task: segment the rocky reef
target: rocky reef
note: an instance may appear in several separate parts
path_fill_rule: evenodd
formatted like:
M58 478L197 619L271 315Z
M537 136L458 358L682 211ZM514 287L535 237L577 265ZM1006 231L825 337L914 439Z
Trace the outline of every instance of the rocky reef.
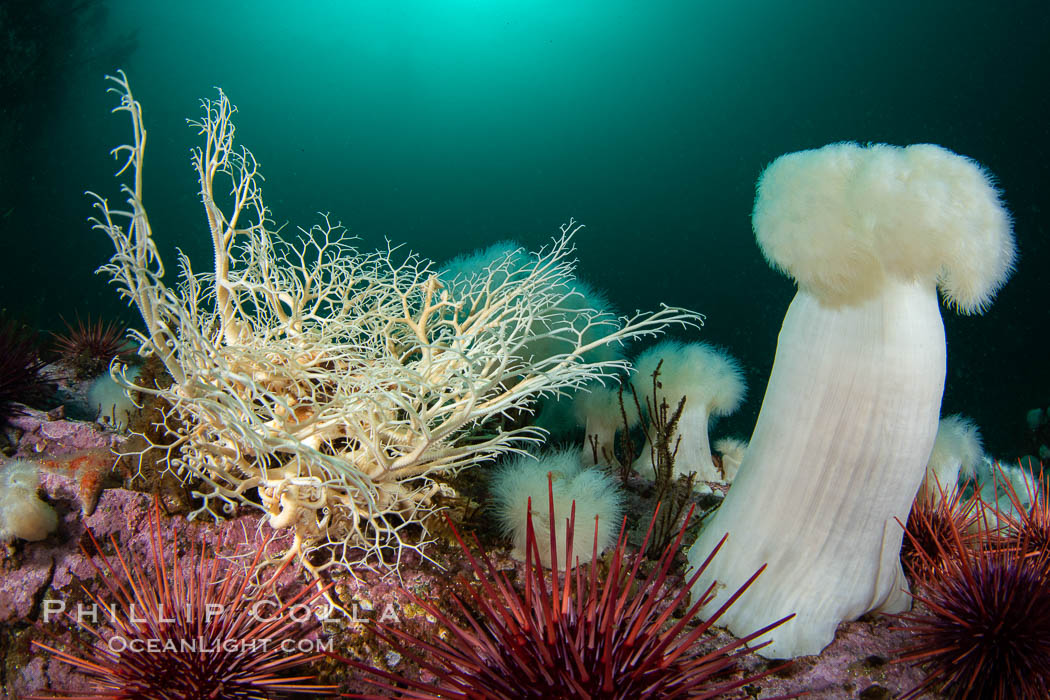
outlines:
M39 692L90 690L87 681L70 666L32 647L33 640L62 647L70 638L69 626L60 620L43 621L47 601L63 601L69 607L88 600L85 591L103 592L102 582L81 549L88 527L101 543L112 536L121 550L147 562L150 549L148 519L153 496L124 487L127 476L111 470L114 458L102 459L121 438L91 423L49 418L46 413L29 411L8 430L19 457L34 459L42 464L40 495L59 512L59 528L42 542L14 542L0 552L0 651L4 697L15 699ZM375 637L368 622L383 620L425 640L442 636L435 620L409 600L406 590L451 612L448 593L457 591L456 575L470 571L462 551L441 538L428 551L429 561L413 554L400 566L400 577L362 570L357 576L336 575L332 595L347 611L324 623L319 634L336 652L406 677L428 679L428 672L396 653ZM744 689L749 696L760 698L806 691L811 698L890 698L920 683L921 673L905 664L893 663L894 652L906 642L908 631L893 630L894 620L880 615L841 625L835 640L820 656L798 658ZM181 513L164 514L162 531L170 544L172 523L179 532L180 556L188 560L193 547L235 554L261 546L269 533L256 512L246 507L225 522L187 521ZM353 693L373 690L341 665L325 658L312 664L308 671ZM484 543L497 568L514 580L523 581L523 564L509 557L509 546L483 534ZM741 677L780 666L748 654L734 673ZM289 569L282 576L281 587L308 584L305 571ZM716 646L732 640L727 633L720 631L700 643ZM97 500L97 504L88 516L84 504ZM276 549L289 544L279 538L271 543ZM161 495L160 503L178 503Z

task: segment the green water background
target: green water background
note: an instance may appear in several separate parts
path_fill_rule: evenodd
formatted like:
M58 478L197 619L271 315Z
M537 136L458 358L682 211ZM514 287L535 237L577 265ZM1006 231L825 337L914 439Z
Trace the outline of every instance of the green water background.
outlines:
M62 70L36 92L0 96L2 140L0 304L45 329L61 329L60 315L91 314L137 321L93 270L112 253L106 238L89 230L87 188L119 200L108 150L128 139L127 117L108 115L114 97L104 93L103 74L123 66L142 105L149 134L144 195L160 249L171 272L177 245L204 269L211 255L188 153L197 140L185 123L219 84L238 107L237 137L254 151L265 173L265 198L277 221L309 227L327 210L371 247L388 238L438 260L509 237L535 248L572 216L588 225L577 240L581 274L624 312L668 302L705 312L708 326L693 337L726 346L745 366L750 390L746 406L716 431L749 436L763 394L783 313L793 294L792 283L768 267L754 242L749 220L757 174L777 155L841 140L903 144L931 141L980 161L996 176L1014 217L1021 258L1014 276L985 317L945 316L950 360L943 413L963 412L979 422L990 450L1003 457L1025 452L1024 412L1049 401L1046 217L1050 8L1046 2L657 1L573 1L260 2L112 0L69 36L41 36L61 43Z

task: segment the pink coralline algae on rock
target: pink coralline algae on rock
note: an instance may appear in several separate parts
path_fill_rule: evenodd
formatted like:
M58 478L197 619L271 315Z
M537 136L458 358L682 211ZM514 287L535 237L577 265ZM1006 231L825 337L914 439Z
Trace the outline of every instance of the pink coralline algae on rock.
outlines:
M16 450L15 457L38 462L43 471L70 476L77 481L77 496L84 514L89 515L93 512L103 489L120 482L113 472L118 457L113 453L124 441L123 436L103 429L92 423L54 419L47 413L27 408L24 414L10 420L10 427L15 433Z
M121 549L137 557L149 556L148 514L153 497L115 486L104 490L92 515L82 513L83 473L75 469L47 468L48 461L67 461L67 466L86 453L105 455L121 438L88 423L48 419L46 414L32 412L16 419L18 457L45 463L41 473L41 496L59 512L58 530L40 542L17 542L0 552L0 656L4 666L2 697L16 699L40 692L91 690L83 676L64 663L31 649L31 639L59 646L69 641L68 622L42 621L45 601L65 601L69 607L88 600L80 586L100 591L97 574L79 548L89 526L100 542L114 535ZM469 573L467 562L456 548L439 542L427 552L444 570L415 556L401 562L400 578L366 570L338 579L332 594L349 615L324 628L325 638L334 642L334 650L394 673L427 681L433 679L420 664L393 651L368 632L369 620L398 625L420 638L443 633L436 619L410 600L406 590L437 605L444 605L457 573ZM835 641L818 656L801 658L744 689L751 697L762 698L806 692L806 697L821 700L887 700L921 683L922 672L905 664L892 663L895 651L907 645L908 630L890 630L898 621L878 616L840 625ZM259 512L245 507L235 519L221 523L179 522L179 538L212 548L227 547L232 551L260 546L270 529L260 527ZM510 559L505 548L488 545L498 570L507 570L517 581L523 580L522 565ZM736 672L742 677L772 668L776 663L749 656ZM371 687L352 677L324 677L323 682L340 682L347 692L370 692ZM702 639L701 644L720 645L731 639L726 632L718 631ZM290 543L290 536L279 533L272 545L276 554ZM304 573L288 569L285 582L306 580ZM430 660L425 650L420 650L424 663Z
M152 501L149 495L118 488L106 490L93 514L86 517L81 516L77 483L72 477L44 473L40 482L47 498L60 514L59 529L45 540L14 548L0 563L0 624L17 630L19 622L32 621L37 625L22 629L11 648L6 649L8 673L5 684L8 697L17 698L44 689L89 690L82 677L68 667L29 647L30 638L61 647L68 639L69 622L57 614L45 614L61 605L73 611L78 603L90 604L80 586L99 591L98 573L79 548L89 527L101 543L114 536L122 551L138 562L151 562L148 516ZM257 517L249 513L221 524L181 522L178 526L180 539L191 539L207 549L234 553L255 552L265 540L265 533L259 531ZM276 583L278 590L296 578L298 572L286 571ZM165 551L171 551L171 528L161 528Z

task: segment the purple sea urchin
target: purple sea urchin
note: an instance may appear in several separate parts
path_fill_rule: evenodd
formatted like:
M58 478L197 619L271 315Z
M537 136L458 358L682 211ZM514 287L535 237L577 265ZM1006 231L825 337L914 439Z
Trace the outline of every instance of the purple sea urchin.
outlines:
M112 539L119 568L101 552L101 546L89 529L88 536L102 562L101 570L85 547L81 548L105 585L109 600L85 590L111 628L105 633L76 618L71 618L95 640L93 645L84 644L81 656L33 640L33 645L50 652L88 677L93 687L92 692L35 697L39 700L54 697L134 699L139 700L239 700L277 698L292 694L319 695L335 688L310 684L311 676L283 677L284 673L322 656L298 651L287 653L315 625L300 624L299 605L309 606L327 591L327 587L312 590L308 586L283 602L273 602L253 587L266 546L262 546L244 572L223 565L223 560L190 544L191 570L183 569L175 552L170 568L165 561L159 522L159 508L155 503L149 523L153 570L149 574Z
M746 644L785 621L781 620L730 644L706 652L697 641L760 573L761 569L725 603L720 611L691 630L686 629L700 607L711 599L712 590L697 599L677 623L670 623L673 612L683 605L696 578L717 552L717 548L687 583L669 587L668 573L684 534L685 524L644 579L638 573L644 558L639 554L627 555L624 527L608 560L608 575L599 575L599 562L573 569L572 535L575 511L568 517L565 558L560 560L552 531L550 560L556 564L548 580L539 562L539 545L529 517L523 597L484 552L476 558L453 526L453 531L479 583L461 582L470 594L467 602L453 595L455 607L469 622L459 625L435 606L409 593L410 597L449 631L448 640L423 641L382 622L376 625L376 635L436 677L433 683L407 679L343 657L335 657L378 680L367 681L387 692L420 700L434 698L484 700L528 698L660 698L665 699L714 697L746 685L761 676L733 679L723 677L740 657L752 651ZM654 529L650 522L643 553ZM548 504L553 521L553 492Z
M924 682L902 697L914 699L930 688L938 688L951 698L973 700L1044 700L1050 696L1050 570L1047 551L1038 551L1028 537L1022 537L1015 545L995 544L994 540L981 535L978 547L967 547L958 528L952 527L941 558L942 565L919 582L914 596L926 609L900 616L914 640L898 661L922 664L928 672Z

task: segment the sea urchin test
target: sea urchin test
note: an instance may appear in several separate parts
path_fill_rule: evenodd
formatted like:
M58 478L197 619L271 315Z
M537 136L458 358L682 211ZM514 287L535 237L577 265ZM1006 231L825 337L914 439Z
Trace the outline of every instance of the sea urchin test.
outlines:
M783 320L772 371L754 432L731 490L689 553L694 567L727 532L727 545L693 588L697 595L717 580L721 593L704 609L713 611L763 563L769 563L764 574L721 619L735 635L747 635L772 620L796 612L796 617L771 633L772 643L760 652L775 659L815 654L832 641L837 625L872 611L901 612L910 602L899 558L903 523L925 473L936 433L945 376L946 349L937 293L939 288L946 305L965 313L984 311L1011 271L1015 255L1010 220L984 170L972 161L934 145L899 147L844 143L783 156L771 164L759 179L753 221L756 238L769 263L797 281L798 291Z

